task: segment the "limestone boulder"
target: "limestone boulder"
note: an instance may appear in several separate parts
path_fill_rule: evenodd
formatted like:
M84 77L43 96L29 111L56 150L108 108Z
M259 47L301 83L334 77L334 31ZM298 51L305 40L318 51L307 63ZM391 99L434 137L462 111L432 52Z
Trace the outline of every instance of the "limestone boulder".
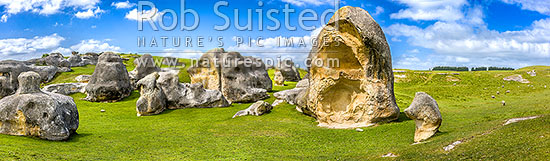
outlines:
M288 103L292 105L295 105L297 102L297 96L304 90L306 90L306 88L295 88L293 89L285 90L278 92L277 92L273 94L275 98L282 100L283 100Z
M80 75L76 77L75 76L75 80L79 82L80 83L88 83L91 78L91 75Z
M136 66L134 70L130 72L131 78L132 76L135 81L139 80L148 75L155 72L159 72L160 70L161 69L157 66L156 65L153 58L150 54L145 54L142 56L134 60L134 63Z
M156 71L146 76L137 82L137 86L140 92L140 96L136 103L137 116L141 116L152 115L158 114L162 112L166 109L166 104L167 100L165 95L161 87L157 86L156 80L158 79L159 75Z
M414 142L419 142L424 141L433 136L438 130L441 125L442 121L442 117L437 103L431 96L423 92L417 92L413 101L409 107L403 111L409 118L415 121L416 129L414 138Z
M103 54L99 57L99 61L91 78L88 84L85 89L87 96L85 100L93 102L111 102L118 101L130 95L132 90L133 90L130 84L130 79L127 70L120 57L120 56L111 52L108 52Z
M287 81L296 82L300 80L300 74L294 63L290 60L286 59L279 62L276 68L276 69L280 71L283 76L285 81Z
M59 53L51 53L50 55L44 58L43 58L46 65L49 65L59 67L70 67L70 63L69 61L65 59L63 55Z
M276 70L275 69L274 76L274 85L278 86L282 86L286 85L284 83L285 79L281 72L282 71Z
M202 55L198 63L189 68L188 71L191 77L191 83L202 83L206 89L221 91L224 97L231 102L253 102L270 97L266 93L272 89L272 82L267 72L265 64L260 59L244 56L237 52L226 52L224 49L218 48L209 51Z
M28 66L30 69L30 71L33 71L38 73L41 77L41 81L44 82L48 82L52 80L55 76L58 70L58 68L54 66L39 66L32 65Z
M76 67L85 66L81 57L78 53L73 51L71 55L67 60L69 61L70 65L70 67Z
M57 72L57 67L53 66L36 66L35 64L31 64L27 62L18 61L10 60L0 61L0 77L3 77L4 81L0 87L0 93L6 93L4 94L0 94L0 98L9 95L14 94L18 87L18 77L20 73L31 71L38 72L41 77L41 82L48 82L52 80Z
M35 72L23 72L18 77L19 87L14 95L8 96L0 100L0 133L9 135L30 136L38 137L42 139L53 140L65 140L75 133L79 125L79 116L77 108L73 98L58 94L41 91L39 87L41 79L39 74Z
M248 107L247 109L239 111L231 118L233 118L241 116L252 115L259 116L269 112L274 108L269 103L262 101L258 101Z
M96 65L98 62L99 58L99 54L95 53L86 53L80 57L82 58L82 63L86 65Z
M87 83L62 83L58 84L53 84L45 86L42 90L45 91L53 93L56 93L64 95L69 95L77 93L85 93L85 88L87 85Z
M156 83L161 88L165 95L167 99L167 105L169 109L194 108L228 107L230 104L225 98L219 90L213 90L205 89L201 83L190 84L188 83L179 83L179 79L177 74L169 72L160 72L159 75L160 75Z
M395 101L393 85L394 81L390 50L383 31L374 19L364 10L360 8L347 6L339 9L319 34L317 40L317 44L325 44L314 46L311 51L308 59L313 62L309 70L309 84L306 110L313 114L317 119L320 127L337 128L353 128L370 126L379 123L392 121L397 119L400 111Z
M301 80L297 83L295 88L307 88L309 85L309 79L303 79Z

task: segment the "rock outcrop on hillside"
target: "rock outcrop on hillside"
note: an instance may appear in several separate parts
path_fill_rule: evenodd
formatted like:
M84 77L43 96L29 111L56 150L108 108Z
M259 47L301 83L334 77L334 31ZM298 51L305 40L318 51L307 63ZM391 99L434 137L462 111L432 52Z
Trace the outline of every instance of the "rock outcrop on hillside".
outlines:
M35 72L23 72L18 77L19 87L16 93L0 100L0 133L4 134L24 136L32 136L50 140L65 140L75 133L79 125L79 116L77 108L73 98L59 94L45 92L41 91L39 87L41 79L39 74Z
M414 142L419 142L424 141L433 136L438 130L441 125L442 121L442 117L437 103L431 96L423 92L417 92L413 101L409 107L403 111L407 116L415 121L416 125L416 129L414 138Z
M224 97L231 102L253 102L264 99L270 96L266 93L272 89L272 82L268 74L264 63L260 60L252 57L242 56L237 52L226 52L224 49L218 48L209 51L202 55L198 63L188 69L188 73L190 74L192 83L202 83L206 89L221 91Z
M130 79L127 70L120 57L120 56L111 52L107 52L102 54L99 58L99 61L91 78L88 84L85 89L87 96L85 100L93 102L111 102L118 101L130 95L132 90L130 83Z
M309 60L322 60L324 64L312 64L310 68L309 85L307 96L307 106L301 109L306 113L311 113L318 121L320 127L337 128L352 128L370 126L374 124L396 120L399 115L399 109L395 101L393 86L394 80L392 69L391 54L383 31L373 18L364 10L360 8L347 6L338 10L338 17L334 16L318 35L317 44L327 44L313 47L309 56ZM339 64L330 61L338 58ZM340 24L337 29L336 21Z
M522 75L516 74L514 75L513 75L503 78L504 81L514 81L522 83L530 83L530 81L526 79L523 78Z

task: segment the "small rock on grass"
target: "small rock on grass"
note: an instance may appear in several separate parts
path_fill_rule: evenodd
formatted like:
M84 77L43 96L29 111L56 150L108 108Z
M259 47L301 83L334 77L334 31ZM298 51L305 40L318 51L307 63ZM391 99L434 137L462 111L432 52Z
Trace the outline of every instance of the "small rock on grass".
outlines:
M493 95L490 97L494 99L496 97Z
M381 156L384 157L393 157L391 158L395 157L399 157L398 156L390 152L390 153L383 155Z
M354 129L358 132L363 132L364 130L360 128L359 128Z
M462 143L462 141L458 141L454 142L451 144L447 146L446 145L443 149L446 151L449 151L453 149L458 145Z
M101 108L100 112L106 112L106 110L102 109Z
M506 104L506 103L507 102L503 101L501 102L504 107Z

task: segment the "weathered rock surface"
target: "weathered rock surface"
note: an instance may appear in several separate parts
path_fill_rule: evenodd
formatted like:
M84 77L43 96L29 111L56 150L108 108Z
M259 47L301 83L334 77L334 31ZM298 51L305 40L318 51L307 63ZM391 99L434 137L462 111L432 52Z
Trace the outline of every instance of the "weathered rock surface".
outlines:
M88 64L91 65L95 65L97 64L99 59L99 55L96 53L87 53L81 56L82 60L82 63L88 65Z
M417 92L413 101L410 106L406 109L404 111L407 116L415 121L416 125L416 129L414 138L414 142L420 142L426 140L434 135L438 130L442 122L442 116L441 116L437 102L429 95L423 92Z
M70 62L64 58L62 54L58 53L51 53L50 55L44 58L43 59L46 65L49 65L59 67L70 67Z
M140 91L140 96L136 103L136 108L138 117L139 116L154 115L163 112L166 108L166 103L167 99L161 87L157 86L156 82L157 78L158 80L159 74L155 72L141 79L137 82L137 86Z
M222 107L226 107L230 105L230 104L224 97L220 91L216 90L212 90L204 89L201 83L190 84L186 83L179 83L177 74L169 72L161 72L159 77L157 81L157 86L161 87L167 99L167 105L169 109L192 108L201 108Z
M301 80L297 83L295 88L307 88L309 85L309 79L303 79Z
M516 74L514 75L513 75L503 78L504 81L514 81L522 83L530 83L530 81L528 80L523 78L522 75Z
M282 74L279 70L275 70L274 75L274 82L276 86L282 86L286 85L284 83L285 79Z
M75 76L75 80L79 82L80 83L88 83L92 76L90 75L80 75L76 77Z
M276 68L279 72L280 71L284 78L284 81L289 81L296 82L300 80L300 74L294 63L290 60L284 60L279 62Z
M134 63L136 66L134 70L130 72L131 78L132 76L135 81L139 80L148 75L155 72L159 72L160 70L161 69L157 66L156 65L153 58L150 54L145 54L142 56L134 60Z
M2 84L0 87L0 98L9 95L14 94L18 87L18 78L19 74L23 72L34 71L38 73L41 77L41 82L47 82L51 81L54 77L57 71L57 67L53 66L36 66L27 62L18 61L10 60L0 61L0 77L3 77Z
M257 101L257 102L253 104L248 108L244 110L238 111L232 118L238 117L241 116L252 115L259 116L271 111L273 108L269 103L262 101Z
M43 139L52 140L65 140L75 133L79 124L79 116L77 108L73 98L58 94L41 91L39 87L41 79L39 74L35 72L23 72L18 77L19 87L15 94L6 97L0 100L0 133L9 135L30 136L38 137Z
M526 73L533 77L537 75L535 70L531 70L533 71L529 71Z
M66 95L74 94L75 93L85 93L85 88L87 85L87 83L62 83L60 84L54 84L43 87L43 90L48 92L61 94Z
M103 54L99 57L99 61L91 78L88 84L85 89L87 96L85 100L93 102L109 102L118 101L130 95L132 88L130 84L130 79L127 70L120 57L120 56L110 52L108 52Z
M391 53L382 29L366 11L360 8L347 6L337 10L339 17L334 16L318 35L317 44L328 44L314 46L309 56L309 60L322 60L324 64L320 66L313 62L310 68L309 85L307 95L307 107L302 109L311 113L316 117L321 127L336 128L353 128L370 126L377 123L393 121L399 117L399 109L395 101L393 87L394 79L392 70ZM339 22L339 27L337 31L335 22ZM330 60L339 60L339 64Z
M268 98L267 91L272 90L272 82L268 74L264 63L259 59L251 57L242 56L237 52L226 52L224 49L218 48L209 51L202 55L199 61L199 63L189 68L188 73L190 74L192 83L202 83L206 89L217 90L221 91L226 99L231 102L252 102Z
M288 103L292 105L295 105L297 102L297 97L301 91L302 92L304 90L308 90L305 88L295 88L293 89L286 90L278 92L277 92L273 94L275 98L286 101Z

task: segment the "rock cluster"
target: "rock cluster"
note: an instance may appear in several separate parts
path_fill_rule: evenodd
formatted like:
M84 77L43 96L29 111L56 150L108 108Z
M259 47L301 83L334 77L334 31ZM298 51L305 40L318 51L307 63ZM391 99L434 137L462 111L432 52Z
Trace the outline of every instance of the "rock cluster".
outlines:
M522 75L516 74L517 75L513 75L503 78L504 81L514 81L522 83L530 83L530 81L526 79L523 78Z
M132 88L130 84L130 79L127 70L120 57L120 56L111 52L101 54L99 60L94 72L88 84L85 89L87 96L85 100L93 102L109 102L118 101L130 95Z
M404 111L407 116L408 117L415 121L416 125L416 129L414 138L414 142L420 142L426 140L434 135L438 130L440 126L442 121L442 117L437 103L432 97L427 94L423 92L417 92L414 99L410 106L406 109Z
M265 64L259 59L251 57L242 56L237 52L226 52L224 49L218 48L209 51L202 55L198 63L189 68L188 71L191 77L191 83L202 83L206 89L221 91L224 97L231 102L252 102L270 97L266 92L272 90L272 82L267 72Z
M241 116L252 115L259 116L271 111L273 108L269 103L262 101L257 101L257 102L249 106L247 109L239 111L231 118L233 118Z
M58 94L41 91L39 87L41 79L39 74L35 72L23 72L18 77L19 87L14 95L8 96L0 100L0 133L4 134L26 136L32 136L50 140L65 140L75 133L79 125L79 116L77 108L73 98Z
M9 60L0 61L0 98L13 94L18 88L18 77L21 73L31 71L37 72L41 77L41 82L48 82L52 80L57 72L58 68L54 66L36 66L35 64L31 64L27 62Z
M179 79L177 74L168 72L161 72L159 77L156 81L158 87L161 87L167 99L167 105L169 109L194 108L225 107L231 105L224 97L220 91L216 90L212 90L204 89L202 84L198 83L194 84L183 83L179 83Z
M313 47L309 56L309 60L321 60L323 64L312 63L309 73L309 86L307 94L307 106L302 109L305 114L308 110L317 119L320 127L339 128L352 128L370 126L377 123L392 121L397 119L399 115L399 109L395 101L393 87L394 79L392 70L391 53L382 29L366 11L360 8L347 6L340 9L319 34L316 44L327 44ZM339 60L339 64L330 60Z

